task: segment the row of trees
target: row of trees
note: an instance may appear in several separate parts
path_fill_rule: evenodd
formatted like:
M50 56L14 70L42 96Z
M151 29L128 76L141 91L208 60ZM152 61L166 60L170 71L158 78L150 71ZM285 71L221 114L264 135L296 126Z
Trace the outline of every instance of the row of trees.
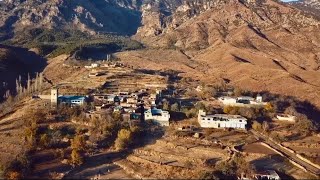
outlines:
M20 75L18 79L16 79L16 92L18 97L19 97L26 94L30 94L34 92L36 92L42 89L43 85L43 73L36 73L36 77L33 79L30 78L30 74L28 74L27 82L27 86L25 87L23 87L21 77Z

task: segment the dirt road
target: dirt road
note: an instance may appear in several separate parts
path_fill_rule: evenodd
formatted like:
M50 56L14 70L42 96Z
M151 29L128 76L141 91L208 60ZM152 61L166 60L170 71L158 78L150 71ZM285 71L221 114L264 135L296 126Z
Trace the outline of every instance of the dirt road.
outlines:
M319 178L320 174L320 169L307 162L302 160L296 156L296 154L289 151L280 146L272 141L266 136L253 130L251 130L252 134L259 138L259 139L264 141L267 144L273 148L280 152L289 159L295 162L305 168L310 172L313 174L317 175Z

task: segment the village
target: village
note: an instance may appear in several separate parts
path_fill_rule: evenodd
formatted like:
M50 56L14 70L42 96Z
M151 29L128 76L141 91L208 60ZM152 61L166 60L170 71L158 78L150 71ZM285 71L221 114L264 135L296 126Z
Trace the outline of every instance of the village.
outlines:
M50 162L42 162L36 163L33 178L44 176L51 178L88 178L93 179L126 178L210 178L214 176L229 177L236 177L240 179L280 179L308 177L317 177L319 166L302 156L300 146L293 145L307 143L299 140L287 144L283 138L296 135L295 126L302 116L289 107L285 108L275 107L277 102L264 93L241 91L231 86L200 84L187 78L182 78L174 72L168 71L157 72L134 68L121 62L109 60L80 66L76 65L61 64L66 74L78 73L82 75L66 77L54 85L47 82L44 90L34 93L27 105L32 109L43 109L46 122L38 124L43 133L37 141L41 144L45 139L50 145L46 144L39 147L38 152L33 155L35 162L44 158L50 158ZM83 145L88 148L73 149L75 139L84 137ZM310 156L318 158L317 145L310 149ZM312 141L315 145L320 142L320 137L312 134ZM119 139L120 133L127 134L129 139ZM232 168L238 168L244 166L240 172L230 172ZM55 132L65 133L57 138ZM120 159L112 154L121 154ZM62 154L58 157L49 154ZM80 160L75 159L74 152Z

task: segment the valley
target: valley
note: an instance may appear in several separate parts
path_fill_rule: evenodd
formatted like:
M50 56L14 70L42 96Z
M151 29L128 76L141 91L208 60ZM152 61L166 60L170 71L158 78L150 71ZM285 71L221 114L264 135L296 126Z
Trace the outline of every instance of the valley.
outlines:
M287 3L275 0L161 0L157 1L107 0L88 1L82 0L56 0L52 1L34 0L2 0L0 7L0 178L15 179L217 179L318 179L320 174L320 37L319 4L313 0L303 0Z

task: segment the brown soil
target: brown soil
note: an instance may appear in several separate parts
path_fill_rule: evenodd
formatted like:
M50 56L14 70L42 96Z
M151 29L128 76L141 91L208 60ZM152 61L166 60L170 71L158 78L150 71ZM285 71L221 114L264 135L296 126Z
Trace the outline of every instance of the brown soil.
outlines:
M249 144L242 146L240 150L243 152L250 153L255 153L269 155L276 154L275 152L264 146L259 143L251 143L253 144Z

